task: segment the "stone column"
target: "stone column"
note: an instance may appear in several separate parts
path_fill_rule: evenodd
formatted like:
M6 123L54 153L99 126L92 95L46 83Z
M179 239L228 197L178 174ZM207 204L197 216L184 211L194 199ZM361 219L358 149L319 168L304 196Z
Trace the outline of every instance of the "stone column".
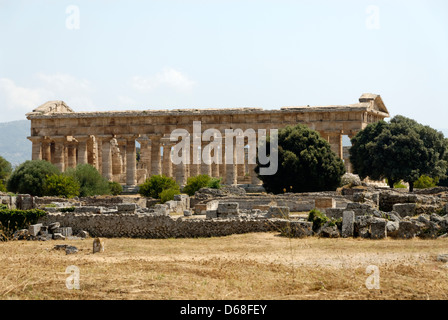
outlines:
M211 164L211 166L212 176L218 178L219 176L219 163L218 163L215 161ZM213 159L216 159L218 152L216 149L213 149L212 154ZM216 155L215 153L216 151Z
M150 139L146 136L142 136L137 139L137 143L138 141L140 145L140 158L137 167L142 170L147 173L145 173L145 179L149 178L151 175L151 143Z
M161 135L152 135L150 136L151 144L151 166L152 164L151 173L153 175L162 175L161 158L160 145Z
M101 144L102 170L102 176L108 180L108 181L112 181L112 162L111 145L110 140L111 142L112 136L110 135L100 135L97 140L101 140Z
M194 177L200 174L201 170L200 169L199 157L200 155L199 148L194 149L196 148L193 146L193 142L190 142L190 166L189 177Z
M77 164L86 164L88 163L87 144L88 139L89 141L89 137L88 135L85 135L81 136L76 136L75 138L78 142L78 149L77 160Z
M223 136L221 147L222 147L221 158L221 164L218 166L220 167L219 169L220 177L222 177L222 183L225 183L226 181L226 169L225 152L225 140Z
M73 137L69 138L71 137L67 138L69 139L66 144L67 154L67 168L75 168L77 163L77 153L76 155L77 149L77 141Z
M210 176L212 176L212 168L211 164L207 164L205 160L204 161L204 157L209 158L210 156L211 155L207 152L208 153L204 153L204 150L205 146L210 142L204 141L202 141L201 146L201 156L202 154L201 161L201 172L202 174L206 174Z
M187 181L187 174L186 165L188 154L182 153L182 162L175 166L175 179L176 181L181 187L185 185Z
M342 137L342 133L337 132L333 132L328 134L328 140L330 144L331 148L332 151L336 153L340 159L343 159L343 150Z
M135 142L136 136L132 135L133 136L125 136L127 142L126 143L126 185L130 186L134 186L137 184L136 175L136 169L137 165L136 160L136 147Z
M233 145L233 150L228 150L233 154L229 155L226 154L226 160L231 160L229 161L233 163L228 163L228 161L226 161L226 184L229 185L236 185L237 183L237 174L236 161L236 157L235 142Z
M47 161L50 162L52 161L51 156L51 140L47 137L45 137L42 143L42 159Z
M163 165L162 172L165 176L169 177L173 177L173 172L172 167L173 169L171 157L172 146L171 142L167 141L163 144Z
M55 144L54 155L52 158L53 164L62 172L66 171L65 170L65 147L66 137L62 136L54 136L52 138Z
M43 138L40 136L30 136L32 137L27 137L32 143L32 160L42 160L42 144Z

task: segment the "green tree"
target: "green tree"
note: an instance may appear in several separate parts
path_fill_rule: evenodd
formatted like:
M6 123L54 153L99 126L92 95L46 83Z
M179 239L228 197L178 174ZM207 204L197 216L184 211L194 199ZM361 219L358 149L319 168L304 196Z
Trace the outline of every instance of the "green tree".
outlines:
M54 174L60 174L59 170L56 166L45 160L28 160L21 164L14 170L9 179L7 185L8 190L15 193L28 194L35 196L43 196L44 185L48 175L51 176Z
M106 195L111 193L108 180L101 175L96 168L89 164L80 164L75 168L71 168L67 170L65 174L72 177L79 183L80 187L80 196L83 197L98 195Z
M293 127L288 126L278 131L278 169L276 173L272 175L260 175L260 168L263 167L258 161L255 171L267 192L271 192L275 194L283 193L285 189L289 191L300 192L325 191L334 190L341 185L341 177L345 172L345 168L341 159L332 151L329 143L320 136L318 132L308 128L307 126L299 124ZM266 151L269 155L271 137L268 136L266 142Z
M57 196L61 197L72 198L79 195L80 191L80 185L72 176L68 176L63 174L54 174L46 178L44 186L43 194L46 196Z
M147 179L143 184L139 186L139 192L142 196L155 198L160 200L160 193L164 190L169 189L173 189L180 190L179 186L173 178L162 175L153 175Z
M414 184L414 188L421 189L436 187L438 180L437 178L434 179L428 176L424 175L422 175Z
M0 156L0 186L3 185L5 185L9 176L10 176L12 172L12 168L11 164L7 160ZM0 190L1 192L1 188Z
M409 183L410 191L413 191L415 181L422 175L426 175L432 178L444 177L447 169L447 158L448 144L442 133L427 126L422 125L411 119L401 116L396 116L388 123L381 121L369 125L352 138L352 146L350 150L350 160L354 170L362 179L369 177L374 180L381 180L386 178L390 187L393 188L394 184L402 180Z

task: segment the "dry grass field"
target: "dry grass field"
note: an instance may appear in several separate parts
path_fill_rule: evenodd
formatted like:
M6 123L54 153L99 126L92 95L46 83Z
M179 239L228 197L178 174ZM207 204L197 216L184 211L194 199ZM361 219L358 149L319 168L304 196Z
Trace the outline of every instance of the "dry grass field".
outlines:
M399 240L321 239L317 238L291 239L281 237L274 233L255 233L216 238L186 239L105 239L105 252L92 254L92 239L81 240L37 242L29 241L12 241L0 243L0 299L147 299L156 300L179 299L183 300L208 299L267 299L272 300L297 299L448 299L448 264L436 261L437 254L448 253L448 239L430 240ZM69 290L66 286L66 268L72 265L78 267L80 272L80 290ZM369 275L366 271L368 265L376 265L379 269L380 288L368 290L365 283ZM53 250L54 244L68 244L77 246L80 250L77 254L66 255L64 251Z

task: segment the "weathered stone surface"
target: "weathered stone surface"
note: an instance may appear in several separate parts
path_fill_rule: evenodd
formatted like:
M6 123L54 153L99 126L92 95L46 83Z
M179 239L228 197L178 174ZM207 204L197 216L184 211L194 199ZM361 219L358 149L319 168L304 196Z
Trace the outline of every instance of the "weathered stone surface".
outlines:
M410 216L414 216L416 213L416 209L417 205L414 203L400 203L398 204L394 204L393 207L393 211L399 213L397 214L401 217Z
M334 198L324 197L319 197L315 199L315 208L321 211L325 211L328 208L335 208L336 204L336 203Z
M331 226L327 225L323 227L320 230L318 235L322 237L331 238L336 238L340 237L340 234L338 229L336 225Z
M68 245L67 247L66 245L65 251L67 255L69 254L73 254L78 252L78 248L77 247Z
M396 237L399 229L399 221L387 221L386 228L387 236L394 237Z
M296 221L292 221L284 219L277 219L272 223L281 231L281 235L289 237L300 238L314 235L313 234L312 227L312 222Z
M423 225L419 222L403 220L399 222L399 229L396 236L399 238L408 239L414 238L414 237L420 233L420 229Z
M206 219L214 219L218 217L217 212L217 210L207 210L206 213Z
M352 237L354 234L354 229L355 215L353 211L350 211L348 210L343 212L342 231L342 237Z
M55 222L48 225L48 227L49 231L52 232L60 227L60 223L59 222Z
M136 211L137 207L138 206L134 203L121 203L123 204L118 204L116 205L118 213L119 212L123 212L134 213Z
M281 219L289 218L290 212L289 207L285 206L270 206L267 214L267 218L283 218Z
M192 214L191 210L184 210L183 212L184 216L192 216Z
M64 240L67 238L60 233L54 233L53 235L53 239L56 240Z
M238 214L239 206L239 204L235 202L223 202L225 203L220 202L218 205L217 209L217 213L220 214Z
M376 219L370 226L370 234L371 239L382 239L386 238L387 234L387 227L386 229L387 221L384 219Z
M437 261L446 262L448 262L448 254L439 254L437 257Z
M88 212L92 213L99 214L103 213L103 207L99 206L83 206L81 207L76 207L74 211L76 213L81 213Z
M79 237L84 239L89 237L89 233L87 231L81 230L80 230L77 235Z
M28 229L30 236L37 236L40 230L41 230L42 224L33 224L35 225L30 225Z

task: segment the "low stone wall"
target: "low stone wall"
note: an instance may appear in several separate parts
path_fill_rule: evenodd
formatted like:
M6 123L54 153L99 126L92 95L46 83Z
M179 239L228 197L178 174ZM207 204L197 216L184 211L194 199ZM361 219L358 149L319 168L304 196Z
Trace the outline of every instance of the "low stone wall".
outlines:
M212 237L255 232L268 232L272 231L284 233L289 231L294 237L312 236L312 223L303 221L290 221L283 219L261 219L241 217L229 219L193 219L180 217L176 219L166 215L142 214L103 214L81 213L49 213L38 221L45 226L58 221L63 226L70 226L75 234L82 230L87 232L94 237L118 237L141 238L171 238Z

